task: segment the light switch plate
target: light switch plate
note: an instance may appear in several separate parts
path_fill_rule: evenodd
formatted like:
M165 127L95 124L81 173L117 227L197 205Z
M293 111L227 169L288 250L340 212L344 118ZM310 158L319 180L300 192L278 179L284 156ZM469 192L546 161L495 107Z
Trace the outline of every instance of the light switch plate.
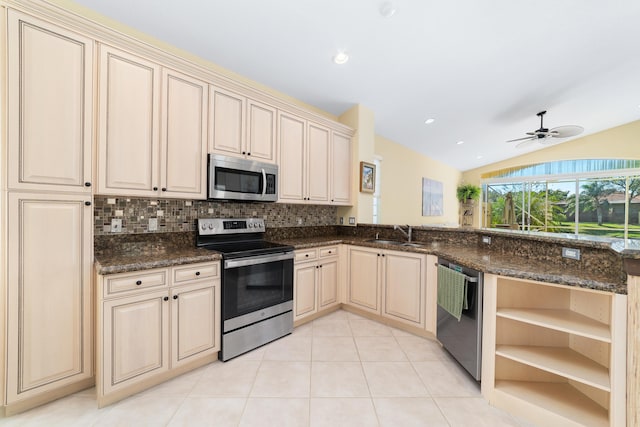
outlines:
M113 218L111 222L111 232L114 233L122 232L122 219L117 219Z
M158 222L157 218L151 218L149 219L148 230L151 231L157 231L158 227Z
M355 225L356 223L355 217L349 217L349 224L351 225Z
M562 247L562 257L572 259L576 260L580 260L580 249Z

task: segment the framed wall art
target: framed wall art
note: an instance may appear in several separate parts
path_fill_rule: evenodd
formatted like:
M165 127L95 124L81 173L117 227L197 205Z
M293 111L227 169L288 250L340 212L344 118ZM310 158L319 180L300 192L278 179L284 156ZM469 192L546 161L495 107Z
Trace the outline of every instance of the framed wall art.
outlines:
M376 166L373 164L365 162L360 162L360 192L369 193L375 193L375 180Z

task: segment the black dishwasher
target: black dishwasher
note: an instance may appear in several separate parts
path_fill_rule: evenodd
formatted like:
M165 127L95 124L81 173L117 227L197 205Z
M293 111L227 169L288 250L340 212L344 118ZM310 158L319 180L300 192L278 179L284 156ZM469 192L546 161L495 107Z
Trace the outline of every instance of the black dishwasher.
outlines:
M466 267L455 264L439 257L438 264L456 271L466 276L466 291L467 308L463 309L459 322L454 316L438 305L437 310L437 338L443 346L478 382L481 378L482 342L483 283L483 273Z

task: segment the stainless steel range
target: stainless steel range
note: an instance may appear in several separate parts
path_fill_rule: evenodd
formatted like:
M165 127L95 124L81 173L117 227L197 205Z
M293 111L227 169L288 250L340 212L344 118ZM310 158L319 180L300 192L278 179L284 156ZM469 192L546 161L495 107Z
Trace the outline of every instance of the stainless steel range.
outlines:
M198 219L197 246L221 252L223 258L222 281L221 289L223 326L221 351L219 355L220 360L225 361L293 332L293 247L264 241L265 224L263 219L253 218L243 219Z

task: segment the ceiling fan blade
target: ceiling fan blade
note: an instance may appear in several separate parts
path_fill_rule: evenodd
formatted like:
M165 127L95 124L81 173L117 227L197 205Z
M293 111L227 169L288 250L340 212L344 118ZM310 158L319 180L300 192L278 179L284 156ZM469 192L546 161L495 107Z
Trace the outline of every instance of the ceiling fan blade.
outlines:
M561 126L551 129L552 137L557 138L565 138L575 136L580 134L584 131L583 127L575 125L567 125L565 126Z
M522 148L527 146L537 141L537 138L528 138L528 140L523 141L519 143L514 147L516 148Z
M537 138L534 136L526 136L528 137L519 138L506 141L507 143L512 142L521 141L530 140L534 140Z

